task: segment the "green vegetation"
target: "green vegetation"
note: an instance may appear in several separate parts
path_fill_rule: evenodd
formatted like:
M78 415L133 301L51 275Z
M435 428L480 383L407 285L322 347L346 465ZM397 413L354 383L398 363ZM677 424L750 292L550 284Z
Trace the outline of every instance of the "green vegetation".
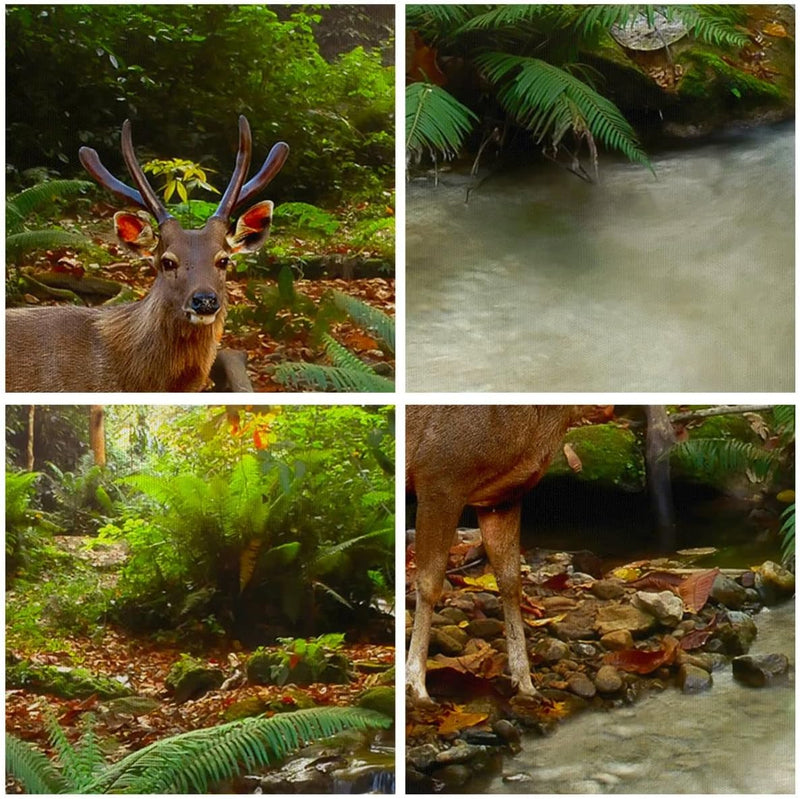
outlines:
M58 755L59 766L30 744L12 735L6 735L6 772L18 780L29 793L64 794L131 793L136 794L207 793L211 787L244 771L272 764L309 742L326 738L347 729L387 728L392 724L390 718L374 711L358 708L327 707L296 711L269 717L249 718L162 739L124 757L116 763L106 762L89 718L79 742L72 745L53 717L49 723L50 740Z

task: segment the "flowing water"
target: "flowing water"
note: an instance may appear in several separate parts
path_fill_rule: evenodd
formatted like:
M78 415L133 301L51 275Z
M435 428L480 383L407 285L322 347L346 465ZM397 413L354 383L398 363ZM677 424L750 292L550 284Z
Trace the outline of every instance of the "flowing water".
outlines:
M413 391L791 391L794 387L794 128L785 125L742 132L652 157L656 177L642 167L602 159L599 185L589 185L551 164L522 167L494 175L477 187L465 205L466 180L450 173L436 189L430 182L411 181L407 196L407 387Z
M655 694L629 707L602 712L587 712L565 722L549 738L526 738L520 755L504 760L501 773L482 775L463 788L463 793L608 793L619 794L794 793L794 686L752 689L733 681L729 667L714 673L714 685L709 691L695 695L684 695L674 688ZM793 602L761 612L756 618L759 633L750 653L783 652L794 662L795 618Z

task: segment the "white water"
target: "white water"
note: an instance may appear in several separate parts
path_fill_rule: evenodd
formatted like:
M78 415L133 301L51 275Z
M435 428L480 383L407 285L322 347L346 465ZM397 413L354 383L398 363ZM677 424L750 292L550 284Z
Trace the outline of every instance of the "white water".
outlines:
M590 711L562 723L550 738L525 738L521 754L503 761L502 774L477 779L464 790L469 793L524 793L703 794L794 793L794 686L750 689L734 681L729 668L713 673L714 685L708 692L687 696L673 688L647 698L632 706L603 713ZM750 653L783 652L794 662L795 628L794 603L762 612L756 617L759 633ZM509 782L501 777L517 776Z
M589 185L551 165L522 168L489 178L464 203L465 181L445 174L443 186L411 182L407 202L407 383L411 391L790 391L794 389L794 129L788 125L751 132L653 157L657 179L644 168L605 159L601 164L600 185Z

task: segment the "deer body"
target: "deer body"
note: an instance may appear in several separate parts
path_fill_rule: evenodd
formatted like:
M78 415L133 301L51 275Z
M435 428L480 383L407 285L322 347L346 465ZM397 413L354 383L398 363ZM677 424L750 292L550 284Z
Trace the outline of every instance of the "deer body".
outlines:
M80 154L83 165L99 183L140 208L152 212L158 223L158 236L142 216L120 211L113 217L118 236L125 245L151 259L157 276L147 296L136 303L90 308L68 306L13 309L6 312L6 391L80 391L121 392L198 391L204 388L215 359L227 312L226 271L233 253L258 250L270 231L273 205L269 200L254 205L239 218L235 230L229 230L228 219L233 211L264 187L282 166L289 152L285 143L276 144L258 174L244 185L252 144L247 119L240 117L240 140L235 172L218 208L201 230L184 230L158 200L134 157L128 121L123 127L123 154L138 191L117 180L103 167L95 151L83 147Z
M578 409L572 406L412 406L407 408L406 455L406 488L418 497L415 545L417 569L416 608L406 667L407 690L414 701L431 702L425 684L426 667L432 611L441 593L449 550L461 513L466 505L475 506L486 552L495 573L503 605L511 677L520 694L537 695L531 680L520 608L520 499L541 478L570 424L579 418Z

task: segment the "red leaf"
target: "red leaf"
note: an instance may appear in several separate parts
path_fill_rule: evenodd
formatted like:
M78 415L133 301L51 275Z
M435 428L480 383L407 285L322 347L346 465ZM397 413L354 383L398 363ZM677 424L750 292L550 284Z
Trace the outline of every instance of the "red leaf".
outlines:
M715 579L720 572L719 568L714 568L709 570L691 575L678 586L678 594L683 600L687 611L691 613L696 613L704 607L706 603Z
M604 662L624 671L640 674L649 674L664 665L670 665L673 661L678 642L673 638L667 637L663 641L664 645L663 649L651 651L634 649L611 653L607 654L604 658Z

